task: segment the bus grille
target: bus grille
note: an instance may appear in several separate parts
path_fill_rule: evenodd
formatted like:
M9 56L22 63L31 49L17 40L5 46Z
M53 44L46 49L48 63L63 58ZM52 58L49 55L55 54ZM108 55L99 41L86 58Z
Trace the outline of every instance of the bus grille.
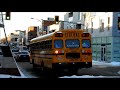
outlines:
M66 58L69 59L76 58L80 58L80 53L66 53Z

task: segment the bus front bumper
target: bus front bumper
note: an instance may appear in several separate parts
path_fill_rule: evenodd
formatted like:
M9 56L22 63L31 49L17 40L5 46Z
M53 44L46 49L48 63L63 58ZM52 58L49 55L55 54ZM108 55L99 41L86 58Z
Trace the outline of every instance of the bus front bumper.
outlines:
M68 69L73 68L77 69L82 68L87 68L92 67L92 62L75 62L73 63L53 63L52 66L53 69Z

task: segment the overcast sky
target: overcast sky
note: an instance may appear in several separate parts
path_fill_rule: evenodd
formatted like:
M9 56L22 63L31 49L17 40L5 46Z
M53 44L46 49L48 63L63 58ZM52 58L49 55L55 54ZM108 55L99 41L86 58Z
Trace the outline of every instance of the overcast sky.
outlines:
M64 20L64 15L68 12L11 12L11 20L5 20L4 18L5 30L7 35L10 33L15 31L16 30L27 30L29 26L37 26L41 24L41 22L36 19L42 20L41 19L47 20L48 17L53 18L56 16L54 15L59 15L59 19L62 20ZM4 32L1 28L0 31L0 36L1 38L5 36L4 33ZM30 19L32 18L37 18L35 19Z

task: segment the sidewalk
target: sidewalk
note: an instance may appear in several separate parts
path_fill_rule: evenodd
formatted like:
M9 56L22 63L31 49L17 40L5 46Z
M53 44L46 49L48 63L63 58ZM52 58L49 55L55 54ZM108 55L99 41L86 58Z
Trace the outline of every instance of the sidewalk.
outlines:
M0 55L0 74L4 74L15 75L20 76L20 73L17 66L16 62L13 57L3 57L3 55Z

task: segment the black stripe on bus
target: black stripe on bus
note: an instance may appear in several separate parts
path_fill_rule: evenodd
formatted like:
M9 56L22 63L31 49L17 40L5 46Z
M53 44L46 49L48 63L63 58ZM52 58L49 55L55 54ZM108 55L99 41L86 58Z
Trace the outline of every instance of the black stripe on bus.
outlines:
M54 54L43 54L33 53L31 54L43 55L64 55L64 53Z
M31 57L41 58L52 59L54 58L44 57L37 56L33 56Z

